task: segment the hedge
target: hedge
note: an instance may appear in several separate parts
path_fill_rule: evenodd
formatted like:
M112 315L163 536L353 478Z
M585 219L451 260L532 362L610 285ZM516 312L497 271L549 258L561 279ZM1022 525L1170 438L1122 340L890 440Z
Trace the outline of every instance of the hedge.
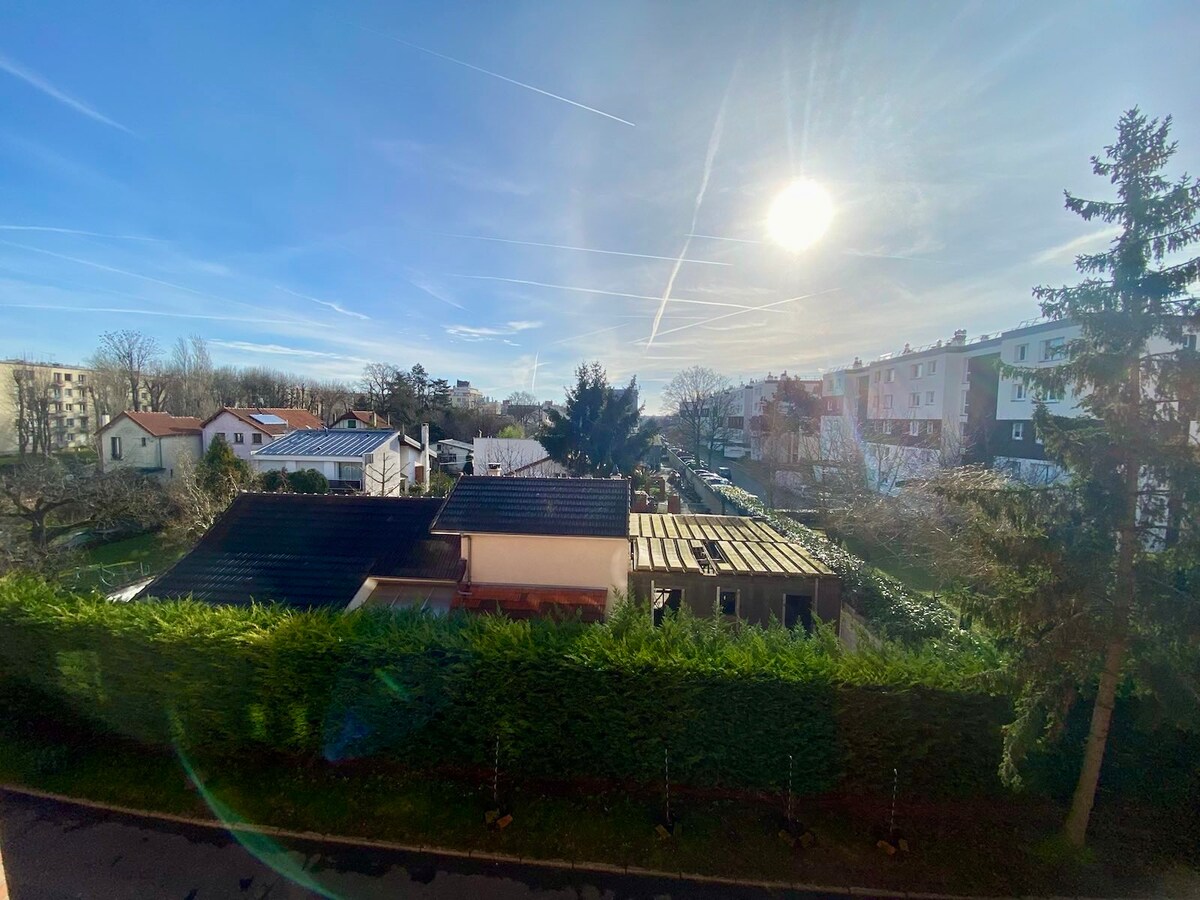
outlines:
M766 507L757 496L734 486L718 485L714 489L744 515L763 516L779 532L802 546L842 578L843 599L858 611L882 636L911 645L932 641L967 648L980 648L983 641L960 627L958 616L938 601L910 590L898 580L879 571L820 533Z
M806 794L838 789L888 790L896 767L904 790L928 796L996 792L1001 725L1012 715L1007 700L972 689L982 664L966 653L950 657L891 648L850 654L827 632L810 639L779 628L739 628L682 615L654 629L645 610L626 607L603 625L367 610L344 615L269 607L216 607L189 601L113 604L98 596L71 596L35 579L0 579L0 682L39 694L94 724L150 745L183 745L218 754L286 753L335 761L376 756L418 767L483 767L490 763L498 734L506 767L516 775L654 782L660 775L664 746L680 784L775 790L786 776L788 754L795 756L795 789Z

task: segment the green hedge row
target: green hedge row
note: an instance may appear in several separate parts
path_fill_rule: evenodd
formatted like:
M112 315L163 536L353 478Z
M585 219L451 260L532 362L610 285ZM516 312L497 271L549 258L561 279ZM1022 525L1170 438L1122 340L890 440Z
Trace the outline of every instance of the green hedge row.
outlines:
M1001 726L1011 715L1008 701L971 690L982 665L968 654L950 655L885 649L849 655L828 632L809 639L778 628L733 630L723 623L681 616L653 629L645 611L626 607L601 626L363 610L347 615L290 612L276 607L215 607L193 602L114 604L100 598L64 595L40 581L11 578L0 582L0 681L39 693L95 724L148 744L192 746L219 753L283 752L335 760L383 756L416 766L487 766L499 734L506 768L517 775L657 780L668 747L676 779L695 785L773 790L786 778L788 754L794 755L796 790L809 793L838 789L888 790L896 767L904 790L927 796L995 792Z
M961 647L980 647L979 639L960 627L958 615L936 600L908 590L901 582L881 572L818 532L766 507L757 496L734 486L719 485L714 489L743 514L766 517L777 531L798 543L842 578L844 600L864 616L870 625L883 636L909 644L935 641Z

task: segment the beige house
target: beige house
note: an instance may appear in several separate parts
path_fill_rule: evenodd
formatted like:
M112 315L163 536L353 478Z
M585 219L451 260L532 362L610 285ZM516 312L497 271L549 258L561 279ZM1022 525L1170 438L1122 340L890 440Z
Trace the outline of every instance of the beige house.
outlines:
M205 452L219 434L231 447L235 455L250 463L252 452L271 443L278 438L299 429L323 429L322 421L307 410L290 408L244 408L224 407L202 423L203 440L202 448Z
M85 368L54 363L34 363L17 360L0 360L0 456L20 452L20 430L17 422L21 408L26 409L26 423L32 426L34 418L40 418L47 433L50 449L88 446L97 420L91 393L92 372Z
M517 618L578 612L585 620L599 620L609 612L628 584L630 552L628 533L630 489L627 479L489 477L478 475L461 477L430 529L434 535L459 535L464 571L456 607L482 612L495 611Z
M122 468L128 468L169 480L177 476L185 461L193 464L200 459L202 451L202 424L200 419L193 417L177 417L167 413L126 411L120 414L96 433L99 444L101 470L106 472Z

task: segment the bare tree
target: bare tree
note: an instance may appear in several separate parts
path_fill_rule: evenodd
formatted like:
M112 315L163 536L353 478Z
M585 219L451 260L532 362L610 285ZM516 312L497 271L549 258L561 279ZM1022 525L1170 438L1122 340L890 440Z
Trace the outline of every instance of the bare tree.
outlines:
M699 456L703 451L711 465L714 452L723 450L729 431L729 419L733 406L732 386L725 377L706 367L694 366L677 374L663 391L663 403L674 420L674 428L678 441Z
M382 496L393 496L404 493L404 486L405 478L400 465L391 453L377 452L374 456L374 460L363 467L364 492Z
M100 346L90 363L92 368L124 381L129 390L130 408L134 411L141 411L140 389L152 362L159 356L159 345L154 338L135 330L124 329L102 333L100 340Z
M213 397L213 365L204 339L198 335L193 335L189 338L178 338L174 346L167 369L168 377L168 399L167 406L175 415L202 417L211 414L216 408Z
M12 371L13 382L9 387L13 394L18 452L21 456L48 456L52 448L51 412L55 405L54 393L55 388L49 376L49 370L34 364L22 361L17 363Z

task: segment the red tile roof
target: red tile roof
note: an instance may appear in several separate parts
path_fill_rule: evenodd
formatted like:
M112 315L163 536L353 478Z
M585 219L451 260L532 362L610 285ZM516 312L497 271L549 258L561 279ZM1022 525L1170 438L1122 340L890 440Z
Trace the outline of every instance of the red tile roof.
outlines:
M387 418L370 410L349 410L339 416L335 423L351 419L355 419L362 423L372 427L385 426L391 426Z
M271 435L278 435L299 429L320 429L324 427L322 421L307 410L291 408L267 408L263 407L245 408L224 407L202 423L205 427L223 413L229 413L252 427ZM274 415L285 420L286 425L272 424L265 424L251 418L256 414Z
M200 419L195 417L179 417L163 412L142 412L126 411L109 423L109 427L122 417L126 417L153 436L160 437L166 437L184 435L200 435L202 424Z

